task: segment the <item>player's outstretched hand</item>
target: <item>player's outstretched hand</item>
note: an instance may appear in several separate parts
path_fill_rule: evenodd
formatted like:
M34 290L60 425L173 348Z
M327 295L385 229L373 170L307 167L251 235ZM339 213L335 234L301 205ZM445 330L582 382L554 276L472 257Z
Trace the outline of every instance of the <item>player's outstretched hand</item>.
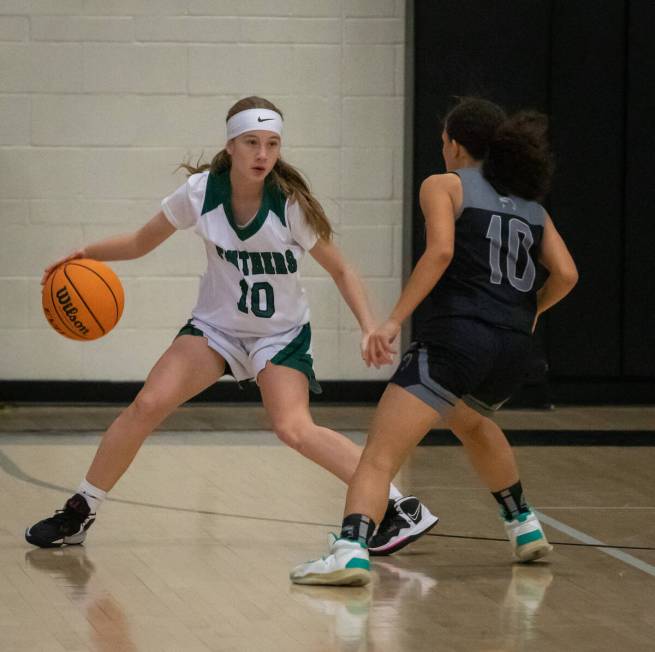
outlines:
M69 260L80 259L85 257L84 249L79 249L60 259L45 268L43 275L41 279L41 285L45 285L46 282L51 273L59 266L65 262L68 262Z
M364 357L367 366L373 365L377 368L385 364L392 364L393 360L393 356L398 350L392 345L400 330L400 324L393 320L387 320L377 328L374 332L369 335L365 346Z

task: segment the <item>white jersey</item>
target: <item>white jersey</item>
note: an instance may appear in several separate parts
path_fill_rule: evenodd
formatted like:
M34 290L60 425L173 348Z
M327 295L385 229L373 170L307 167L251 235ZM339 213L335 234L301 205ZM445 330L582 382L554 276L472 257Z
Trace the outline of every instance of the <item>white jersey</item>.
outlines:
M205 172L190 176L186 183L162 201L162 210L170 222L178 229L193 228L204 241L207 255L208 267L200 282L198 300L192 316L234 337L261 337L284 332L309 322L309 307L300 281L299 264L304 253L316 244L318 237L308 224L297 202L291 202L272 184L265 185L261 206L255 217L247 225L237 226L232 213L229 170L217 175Z

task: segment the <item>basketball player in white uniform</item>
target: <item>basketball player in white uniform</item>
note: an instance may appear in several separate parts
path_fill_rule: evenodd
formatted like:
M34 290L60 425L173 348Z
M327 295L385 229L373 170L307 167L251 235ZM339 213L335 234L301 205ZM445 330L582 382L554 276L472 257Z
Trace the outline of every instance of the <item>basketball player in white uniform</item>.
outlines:
M185 184L162 201L162 210L138 231L92 244L47 268L43 279L63 260L84 257L107 261L140 258L180 229L193 228L204 242L209 266L201 281L198 300L188 323L156 364L134 402L110 425L76 494L69 499L62 510L26 530L26 541L43 548L83 542L102 501L130 464L146 437L177 407L216 382L226 372L238 381L255 380L261 391L263 402L279 439L348 483L358 465L361 449L343 435L313 423L309 410L309 390L321 391L313 372L309 310L299 276L299 263L306 250L329 272L362 328L362 349L374 327L362 282L331 240L332 229L321 207L298 172L279 157L283 122L281 111L265 99L251 96L236 103L227 114L226 146L209 164L187 169L191 174ZM386 514L379 528L379 554L390 554L429 531L438 521L414 496L402 496L392 484Z

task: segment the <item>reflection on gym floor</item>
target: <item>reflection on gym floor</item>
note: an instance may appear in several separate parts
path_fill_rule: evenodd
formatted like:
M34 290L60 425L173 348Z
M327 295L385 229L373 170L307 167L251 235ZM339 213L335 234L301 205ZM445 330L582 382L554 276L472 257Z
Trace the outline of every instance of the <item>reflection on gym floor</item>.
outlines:
M519 447L517 453L532 500L561 529L545 526L556 548L548 561L527 565L514 564L493 500L478 484L459 447L419 447L397 477L398 486L419 495L442 519L434 532L392 557L373 559L373 584L364 588L300 587L289 584L288 569L320 551L328 531L339 522L346 487L264 433L169 433L152 438L101 510L84 547L32 549L22 540L25 525L61 505L96 448L96 435L3 434L0 439L0 640L6 650L183 650L336 652L475 651L647 650L655 637L652 606L655 602L655 488L652 481L655 448ZM593 545L583 546L564 530L567 526L605 543L624 547L625 558L615 558Z

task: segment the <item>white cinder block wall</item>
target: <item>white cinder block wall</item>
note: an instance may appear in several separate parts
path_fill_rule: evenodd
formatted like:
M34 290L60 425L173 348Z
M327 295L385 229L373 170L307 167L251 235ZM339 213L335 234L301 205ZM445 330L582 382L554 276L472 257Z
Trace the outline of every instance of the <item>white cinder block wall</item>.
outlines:
M398 296L401 282L402 175L405 9L403 0L1 0L0 5L0 379L142 380L190 313L206 258L201 242L192 233L179 232L152 254L138 261L111 263L124 282L127 303L122 321L111 334L93 343L68 341L49 328L41 312L39 279L44 265L86 242L138 227L158 210L161 198L174 190L185 177L174 169L184 159L210 158L223 145L225 112L240 96L263 94L281 107L287 120L283 155L306 174L338 231L337 240L364 277L379 315L386 315ZM302 269L313 312L312 324L319 379L387 379L390 370L369 371L360 362L356 324L329 277L309 258Z

